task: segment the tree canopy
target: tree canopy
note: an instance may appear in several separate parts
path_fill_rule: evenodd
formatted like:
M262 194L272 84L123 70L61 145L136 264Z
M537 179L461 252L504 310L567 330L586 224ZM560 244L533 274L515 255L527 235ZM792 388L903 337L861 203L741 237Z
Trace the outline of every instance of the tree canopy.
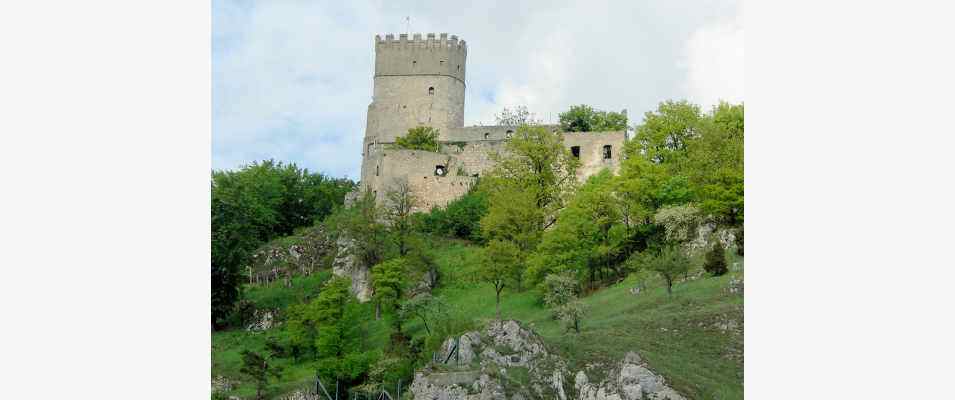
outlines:
M559 114L559 122L562 130L566 132L614 131L627 130L627 116L622 112L612 112L596 110L590 106L581 104L573 106L567 111Z
M239 296L238 285L242 282L240 268L248 263L253 251L273 238L291 234L297 227L310 226L317 221L321 221L343 202L345 194L354 189L355 183L346 179L333 179L321 174L311 173L294 165L269 160L258 163L253 163L238 170L213 171L211 183L212 198L211 205L211 229L212 322L214 327L220 327Z
M439 151L439 144L437 140L439 136L439 130L435 128L427 126L421 126L409 129L407 135L397 137L395 143L396 147L401 149L420 150L434 152Z

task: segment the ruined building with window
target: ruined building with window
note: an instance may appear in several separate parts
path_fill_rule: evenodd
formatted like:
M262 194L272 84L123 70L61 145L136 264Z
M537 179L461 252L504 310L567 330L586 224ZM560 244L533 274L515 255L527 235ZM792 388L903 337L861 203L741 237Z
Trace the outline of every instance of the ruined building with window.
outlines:
M442 206L466 193L479 176L493 166L490 154L502 151L506 142L518 128L511 126L464 126L465 79L467 44L453 35L428 33L424 38L421 34L375 37L375 63L373 99L368 108L366 130L363 142L360 189L373 191L380 201L395 182L407 181L416 197L418 210L427 210L434 206ZM572 154L581 161L578 178L583 179L606 168L616 171L619 167L627 131L610 132L568 132L564 134L564 143ZM438 128L440 148L438 152L394 148L396 138L407 134L408 130L420 126ZM545 126L556 130L558 126Z

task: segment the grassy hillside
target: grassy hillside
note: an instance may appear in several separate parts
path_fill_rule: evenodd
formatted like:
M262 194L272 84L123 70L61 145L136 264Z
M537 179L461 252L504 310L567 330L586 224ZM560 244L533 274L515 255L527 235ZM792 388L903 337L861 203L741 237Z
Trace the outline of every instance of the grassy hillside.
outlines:
M717 278L707 276L675 285L672 296L668 296L662 282L652 279L648 290L636 296L628 291L636 284L630 279L598 291L582 300L586 307L580 335L565 331L538 302L533 291L519 292L505 291L502 301L502 317L516 319L530 324L544 339L551 349L569 360L573 369L598 361L617 362L627 350L637 351L655 371L664 375L673 387L691 399L743 399L742 379L743 375L743 296L725 291L730 279L742 275L742 258L732 257L731 262L738 262L738 270ZM459 243L452 243L438 249L444 285L436 293L446 299L459 312L478 320L493 319L495 311L493 287L476 282L476 262L482 249Z
M637 296L629 293L635 282L627 280L598 291L583 299L585 314L579 335L564 330L537 301L536 295L530 290L519 292L505 290L502 301L502 316L520 320L532 326L544 339L552 351L566 358L572 371L595 361L616 362L628 351L637 351L655 371L663 375L675 389L692 399L741 399L743 395L742 379L743 369L743 297L726 292L730 278L742 275L742 258L734 260L740 266L721 278L703 277L675 285L673 295L669 297L659 281L653 279L648 289ZM434 292L450 305L456 317L478 324L495 316L494 292L490 285L478 282L476 272L483 249L465 242L434 238L432 247L442 275L440 287ZM264 350L266 337L275 332L253 333L242 331L226 331L213 334L213 375L222 375L234 380L242 380L238 373L241 363L240 353L243 349ZM249 289L246 296L258 305L281 308L314 295L329 273L323 273L296 279L293 290L277 285ZM306 362L294 364L283 359L284 376L269 392L274 395L309 386L314 376L314 366ZM369 342L382 349L387 343L386 328L383 321L371 321ZM406 324L406 331L415 337L425 337L424 327L416 319ZM250 384L241 384L231 394L247 397L255 393Z

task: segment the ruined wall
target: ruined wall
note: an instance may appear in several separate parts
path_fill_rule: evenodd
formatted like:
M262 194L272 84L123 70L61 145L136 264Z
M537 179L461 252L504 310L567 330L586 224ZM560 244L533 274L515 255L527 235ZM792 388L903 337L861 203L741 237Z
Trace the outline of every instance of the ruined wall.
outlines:
M397 183L408 182L418 201L416 211L425 211L436 205L442 206L466 193L476 179L464 173L464 165L453 155L414 150L394 149L383 149L375 153L368 163L372 165L369 179L362 182L362 187L373 191L380 202L388 192ZM436 173L438 165L444 169L445 173L442 177Z
M569 150L579 146L579 159L581 164L577 172L578 179L583 180L605 168L609 168L612 172L617 173L621 164L623 153L623 147L626 140L626 131L616 131L614 132L570 132L564 133L564 144ZM604 159L604 146L610 146L610 159Z

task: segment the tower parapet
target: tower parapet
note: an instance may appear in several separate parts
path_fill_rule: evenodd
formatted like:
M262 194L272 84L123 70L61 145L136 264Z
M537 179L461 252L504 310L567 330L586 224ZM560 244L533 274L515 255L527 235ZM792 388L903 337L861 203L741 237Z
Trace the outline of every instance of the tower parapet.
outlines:
M464 83L466 65L467 47L466 42L455 35L429 33L424 36L419 33L414 33L410 38L408 34L399 34L397 39L394 34L380 35L375 36L376 61L375 66L375 76L416 75L429 75L450 76Z

